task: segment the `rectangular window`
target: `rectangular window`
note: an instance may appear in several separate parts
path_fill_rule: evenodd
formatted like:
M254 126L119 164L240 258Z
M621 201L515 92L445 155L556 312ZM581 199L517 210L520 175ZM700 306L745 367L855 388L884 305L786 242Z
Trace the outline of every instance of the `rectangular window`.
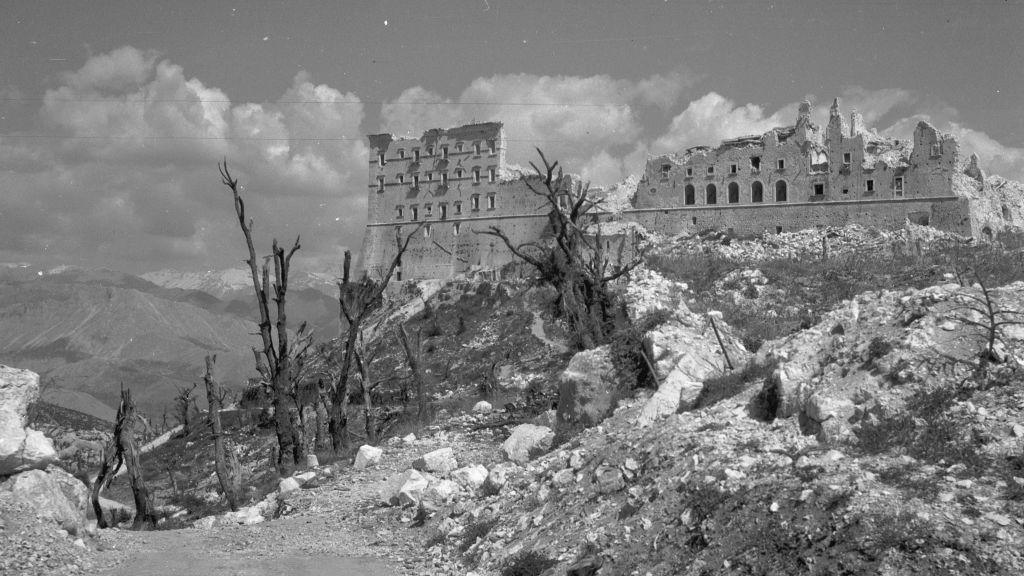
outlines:
M378 155L378 165L382 167L385 165L385 156L384 152L380 152Z
M750 163L752 170L756 171L760 170L761 164L761 156L754 156L750 158Z
M456 152L463 152L463 143L461 142L457 142L455 146L455 148Z
M427 176L429 182L433 182L434 180L434 174L433 172L429 172L428 171Z
M398 152L400 160L405 158L405 150L403 149L399 149Z
M479 168L474 168L473 171L473 183L475 184L479 184L480 182L480 175Z
M783 231L783 227L781 226L776 226L776 232L777 234L781 234Z
M841 193L845 195L849 193L849 189L847 188L843 188Z
M410 209L411 216L411 220L415 221L418 220L418 207L416 206L411 206Z
M400 184L404 184L404 174L398 174L396 177L397 182Z
M692 176L693 172L693 171L692 167L687 167L686 170L686 176L688 177Z
M493 210L495 207L495 196L490 194L487 198L487 206L488 210Z
M491 139L492 140L488 140L488 152L491 156L496 154L496 144L495 140Z
M384 192L385 190L385 177L383 176L379 176L378 179L378 192Z
M480 153L481 147L480 142L474 142L473 146L474 150L474 155L480 155Z
M415 149L414 152L414 160L415 162L419 162L420 160L420 151L419 149Z
M458 236L460 231L460 224L461 223L457 222L453 224L453 236Z
M866 181L866 189L869 193L874 191L874 181L870 179Z
M447 218L447 205L445 204L439 204L439 217L443 220Z
M460 180L463 176L463 169L459 168L455 170L455 178Z
M479 196L474 194L471 198L471 210L476 211L480 210L479 209Z
M715 168L714 170L714 166L708 166L706 170L707 174L710 175L714 174Z
M814 186L814 195L818 196L822 196L824 193L824 184L822 183L815 183Z
M730 173L733 174L737 174L737 165L735 164L731 164L730 167Z
M402 220L404 213L403 206L397 206L396 209L396 219Z
M425 238L429 238L431 234L431 225L427 224L424 228L424 236Z
M446 172L442 172L444 173L441 173L441 185L443 186L447 186L448 182L448 176Z
M454 211L456 215L461 215L462 213L462 202L458 201L454 203Z
M434 152L434 150L432 146L428 146L426 150L426 153L428 157L433 156Z
M413 186L414 188L418 188L420 183L419 180L420 179L419 175L414 175L413 178Z
M662 164L661 169L662 177L668 177L669 174L671 170L671 164Z
M848 152L844 152L846 153L843 153L843 163L845 166L849 166L851 164L852 160L852 154Z
M777 162L777 166L780 171L785 169L785 160L780 158Z
M496 178L496 168L492 167L488 169L488 181L492 183L495 182Z
M903 177L896 177L894 183L894 190L896 196L903 196L904 190L904 181Z
M428 217L432 216L432 205L427 203L424 207L425 217Z
M449 150L448 146L442 146L441 149L441 155L442 159L448 159Z

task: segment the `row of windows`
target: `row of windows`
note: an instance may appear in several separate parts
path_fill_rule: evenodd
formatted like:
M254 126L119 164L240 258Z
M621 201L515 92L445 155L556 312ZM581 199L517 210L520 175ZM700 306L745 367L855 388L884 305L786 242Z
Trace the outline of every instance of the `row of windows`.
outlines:
M750 187L750 202L755 203L764 202L764 185L759 181L754 181ZM780 180L775 183L775 202L788 202L788 186L785 181ZM730 182L727 188L727 203L740 203L740 189L738 183ZM718 203L718 192L716 184L708 184L705 188L705 204L713 205ZM696 205L696 192L693 185L687 184L684 189L684 205ZM894 192L896 196L903 196L904 190L903 177L896 177L894 181ZM824 183L813 183L813 191L815 196L824 196ZM875 192L874 180L868 179L865 183L865 189L867 193ZM844 187L843 194L849 194L849 189ZM652 194L656 193L656 188L649 189Z
M750 166L752 171L760 171L761 167L761 156L754 156L750 158ZM666 163L661 166L661 176L667 178L672 168L672 164ZM776 168L781 171L786 169L786 163L785 159L778 159L776 162ZM713 175L717 172L714 165L705 167L706 175ZM729 174L738 174L738 165L734 163L729 165ZM693 167L685 167L685 174L688 178L693 176Z
M495 139L487 140L488 155L495 155L497 150ZM412 148L412 158L415 163L421 161L421 152L420 148ZM449 145L442 145L440 148L440 155L443 160L449 157ZM479 156L481 153L481 142L478 141L473 143L473 154ZM378 166L384 166L387 160L383 151L378 153ZM455 145L455 153L461 153L464 151L464 142L457 142ZM432 157L436 154L433 146L426 146L426 157ZM406 159L406 151L403 147L397 150L398 155L398 159Z
M481 181L481 176L479 168L475 168L471 171L473 184L479 184ZM490 167L487 174L488 182L493 183L497 180L496 168ZM385 189L386 183L386 177L382 175L377 177L378 183L378 191L382 193ZM447 186L449 179L447 172L437 172L440 176L440 185ZM419 174L412 175L411 183L413 187L418 187L421 183L421 178ZM454 178L457 180L463 179L464 175L463 169L459 168L454 170ZM395 183L402 185L406 184L405 174L397 174ZM426 172L427 182L435 182L435 176L434 172Z
M414 221L419 220L420 213L418 204L409 206L410 220ZM480 195L473 195L470 199L470 206L472 211L480 211ZM438 204L439 217L442 221L448 217L448 206L444 203ZM496 206L496 195L488 195L486 198L487 210L494 210ZM423 205L423 214L425 218L433 217L433 205L428 203ZM404 219L405 211L405 207L397 204L396 209L396 219ZM461 200L453 203L454 215L460 215L463 213Z

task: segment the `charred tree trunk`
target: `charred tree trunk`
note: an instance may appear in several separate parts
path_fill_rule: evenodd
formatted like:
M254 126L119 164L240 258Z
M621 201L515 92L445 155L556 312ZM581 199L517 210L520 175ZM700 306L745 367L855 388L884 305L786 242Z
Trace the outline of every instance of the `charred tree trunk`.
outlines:
M205 367L204 382L206 387L209 410L209 421L214 441L215 461L216 471L222 491L232 511L237 511L238 507L240 486L233 482L234 478L238 476L238 472L230 470L220 415L223 395L219 383L213 378L213 372L216 356L206 355L205 360Z
M120 420L115 423L114 435L103 452L102 464L99 472L91 487L90 497L94 513L96 517L98 527L103 529L111 527L106 520L100 502L101 492L106 489L124 461L118 448L118 443Z
M330 397L321 380L318 384L318 394L316 406L316 411L317 415L316 446L318 450L327 450L332 448L332 443L329 426L330 418Z
M410 368L417 392L417 417L422 424L426 418L426 410L425 385L419 362L419 349L418 342L415 351L410 342L406 331L404 325L399 325L396 329L396 334L400 341L405 352L408 364Z
M133 529L152 528L156 522L156 516L152 498L144 480L139 451L135 440L134 427L136 419L135 406L131 398L129 389L123 389L121 393L121 406L123 410L121 417L122 425L119 431L118 444L126 466L135 506L135 517L133 523Z

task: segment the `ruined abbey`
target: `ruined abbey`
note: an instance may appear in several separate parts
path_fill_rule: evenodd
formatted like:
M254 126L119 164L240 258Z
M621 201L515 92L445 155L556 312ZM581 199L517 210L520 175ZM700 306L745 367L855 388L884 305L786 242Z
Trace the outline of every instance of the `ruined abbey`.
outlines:
M630 238L616 237L617 242L635 242L640 234L671 235L715 229L742 235L773 233L854 223L889 229L900 228L908 221L970 236L989 239L1003 229L1021 226L1024 208L1018 195L986 180L975 155L963 160L957 140L922 121L915 129L912 141L885 138L868 129L855 111L847 122L836 100L831 107L829 122L823 129L811 122L809 102L801 104L795 125L721 142L717 147L697 146L679 153L650 157L627 209L600 214L602 221L620 221ZM377 277L396 251L395 234L411 224L424 223L401 261L401 278L444 278L473 270L496 270L514 259L498 238L472 232L497 225L514 241L525 242L543 237L547 223L544 203L528 188L528 179L537 177L507 167L505 136L501 123L482 123L425 132L420 138L397 138L389 134L369 135L370 150L367 229L363 249L363 264L369 275Z

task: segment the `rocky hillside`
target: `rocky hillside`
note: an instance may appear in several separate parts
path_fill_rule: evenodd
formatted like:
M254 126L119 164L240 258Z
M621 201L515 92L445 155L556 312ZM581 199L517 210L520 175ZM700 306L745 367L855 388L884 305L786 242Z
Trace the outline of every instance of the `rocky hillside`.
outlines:
M205 353L218 353L218 364L231 376L226 382L238 384L253 372L250 346L256 344L254 323L230 314L218 313L190 301L199 298L194 294L167 294L165 290L135 277L114 272L70 270L56 273L0 275L0 361L39 372L45 381L55 379L56 386L47 387L47 402L86 411L97 417L110 418L122 382L133 389L141 408L152 416L158 416L176 393L176 387L198 381Z

